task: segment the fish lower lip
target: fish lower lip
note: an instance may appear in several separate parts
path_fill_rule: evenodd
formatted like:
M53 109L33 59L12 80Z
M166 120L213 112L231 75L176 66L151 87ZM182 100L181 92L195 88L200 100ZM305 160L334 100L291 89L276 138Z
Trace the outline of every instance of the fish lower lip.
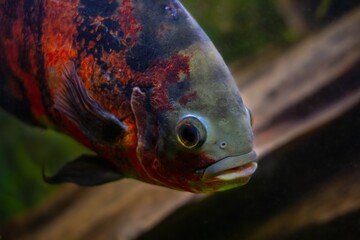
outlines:
M224 177L225 178L229 178L230 176L235 177L244 177L252 175L255 171L258 165L254 162L256 158L256 154L253 150L251 152L241 155L227 157L220 160L206 168L202 170L203 174L202 179L209 179L215 177L220 178Z

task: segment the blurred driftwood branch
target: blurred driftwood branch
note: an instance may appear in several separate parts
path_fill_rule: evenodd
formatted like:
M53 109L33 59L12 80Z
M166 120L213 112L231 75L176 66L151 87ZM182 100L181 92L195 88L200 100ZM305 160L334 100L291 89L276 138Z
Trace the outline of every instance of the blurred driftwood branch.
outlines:
M250 233L247 237L248 240L282 238L291 237L295 233L300 232L305 229L317 226L325 225L339 218L345 217L354 213L359 213L360 207L360 189L358 185L360 181L360 168L352 169L345 173L341 173L331 178L327 181L317 186L304 196L294 203L262 224L258 226L257 230ZM349 232L351 235L356 233L350 231L351 227L349 225ZM351 236L344 236L345 239L351 239ZM359 226L360 222L354 223Z
M333 0L278 0L278 7L284 17L287 24L296 35L301 36L307 35L325 25L333 21L342 16L352 9L359 5L359 2L356 0L339 1Z
M252 109L255 119L256 148L261 157L268 155L287 143L314 130L339 116L359 103L360 95L359 67L360 61L360 9L356 9L345 17L291 49L278 59L257 69L246 70L235 77L242 83L240 88L246 104ZM133 239L152 228L164 218L189 202L198 201L211 201L218 196L232 196L231 192L207 196L178 192L129 180L94 188L79 188L72 186L65 186L48 201L27 215L11 222L2 232L4 239ZM261 160L259 172L251 184L243 189L236 190L236 193L246 192L253 187L252 196L262 195L267 190L256 185L277 160L275 157L270 165L270 159ZM302 201L294 203L294 209L290 207L276 217L288 222L292 215L301 215L295 207L311 208L312 204L322 201L322 197L310 194ZM272 220L270 219L257 235L253 234L255 240L263 233L271 233ZM294 229L318 220L314 218L294 225ZM342 179L338 184L338 188L345 186L347 180L353 181L351 177ZM344 208L330 212L333 217L344 213ZM348 213L359 207L356 203L345 208ZM332 190L330 186L325 191L329 197L333 196ZM247 216L246 209L242 209L244 216ZM294 172L290 176L299 174Z
M305 40L279 58L268 64L237 75L236 78L246 83L239 86L247 104L255 116L255 130L257 145L261 154L271 151L275 142L279 141L283 143L291 139L295 135L301 134L324 123L337 116L358 102L360 97L359 87L360 81L347 78L346 74L354 74L358 69L360 58L360 9L356 9L342 19L328 27L319 33ZM277 136L280 131L282 136Z

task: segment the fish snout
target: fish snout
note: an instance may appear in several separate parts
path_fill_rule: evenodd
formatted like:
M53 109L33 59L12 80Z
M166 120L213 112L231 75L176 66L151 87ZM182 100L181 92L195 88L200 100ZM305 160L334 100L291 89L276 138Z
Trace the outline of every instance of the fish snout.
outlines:
M210 180L214 179L227 181L228 180L233 180L238 178L242 178L249 177L256 171L257 167L256 158L256 154L254 150L242 155L229 156L221 159L209 166L205 168L198 171L199 174L202 174L202 180Z

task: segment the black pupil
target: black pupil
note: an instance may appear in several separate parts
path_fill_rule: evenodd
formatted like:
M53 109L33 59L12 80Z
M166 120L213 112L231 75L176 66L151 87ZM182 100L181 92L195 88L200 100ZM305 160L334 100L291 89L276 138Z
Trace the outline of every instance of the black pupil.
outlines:
M185 144L191 146L197 144L198 140L199 141L198 137L199 133L198 129L194 126L191 124L187 123L180 127L180 136L182 140L183 140Z

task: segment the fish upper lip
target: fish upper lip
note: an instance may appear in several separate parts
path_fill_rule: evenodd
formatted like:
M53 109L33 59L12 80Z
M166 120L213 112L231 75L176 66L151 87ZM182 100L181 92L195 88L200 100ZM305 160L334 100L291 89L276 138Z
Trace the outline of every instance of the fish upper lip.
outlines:
M251 162L254 162L256 158L256 154L254 150L244 154L231 156L226 157L221 159L209 166L198 171L198 172L203 174L202 178L204 179L208 179L218 175L227 170L243 166Z

